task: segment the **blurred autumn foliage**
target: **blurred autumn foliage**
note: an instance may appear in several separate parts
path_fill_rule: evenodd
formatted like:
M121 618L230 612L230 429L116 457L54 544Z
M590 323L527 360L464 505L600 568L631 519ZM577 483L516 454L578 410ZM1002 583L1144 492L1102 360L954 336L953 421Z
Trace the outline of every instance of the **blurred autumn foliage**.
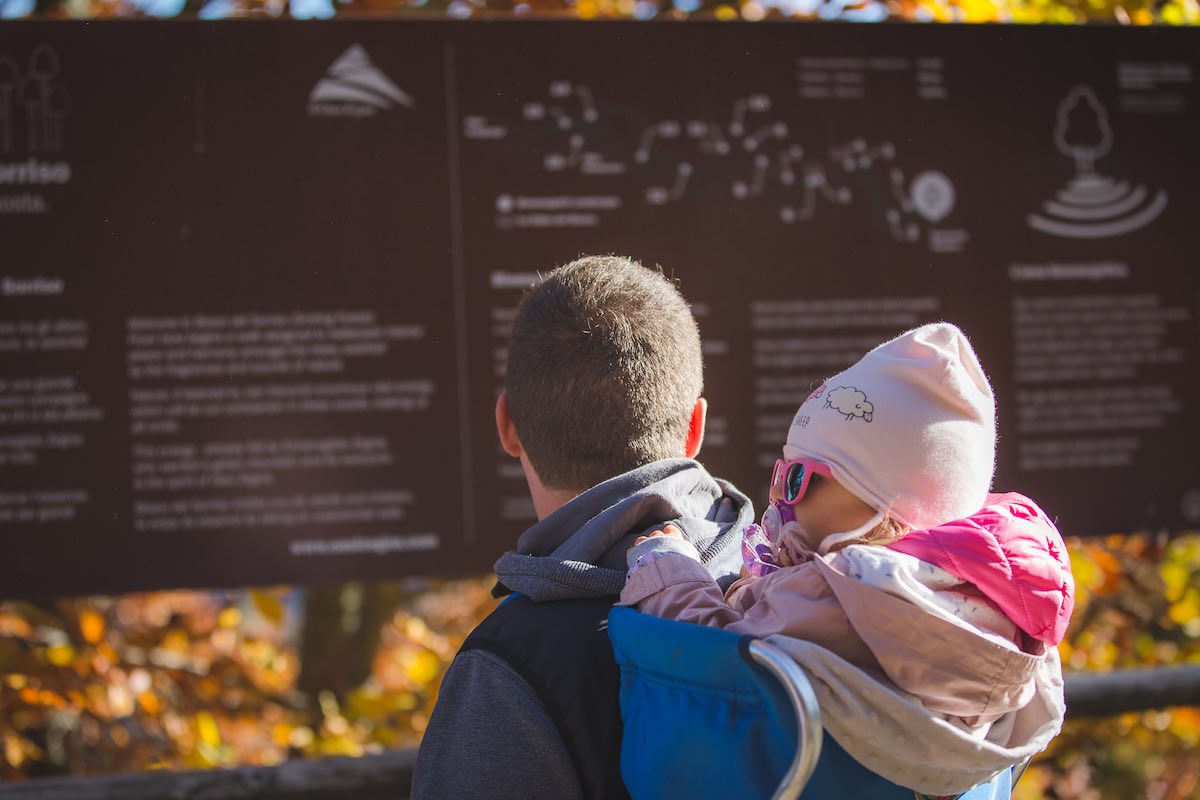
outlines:
M215 592L167 592L113 598L95 597L38 605L18 602L0 603L0 776L6 778L273 763L296 757L361 754L417 744L428 720L442 675L467 634L494 606L491 577L449 582L413 581L398 583ZM1174 538L1131 536L1069 542L1079 592L1075 618L1060 651L1067 670L1102 670L1200 661L1200 534ZM1153 798L1165 800L1200 797L1200 708L1179 709L1073 721L1018 784L1017 798Z
M277 763L297 756L359 755L418 744L435 702L440 680L466 635L496 605L486 579L211 592L172 592L60 600L54 603L0 602L0 779ZM144 17L236 18L520 17L757 20L808 19L860 21L1161 24L1200 25L1199 0L336 0L0 0L0 18L82 19ZM1089 671L1200 662L1200 533L1178 537L1118 536L1069 543L1078 589L1075 618L1060 651L1066 670ZM1021 800L1179 799L1200 797L1200 709L1189 707L1067 722L1064 731L1027 771L1013 796Z
M1178 537L1120 536L1069 542L1072 565L1077 585L1077 600L1071 626L1060 649L1065 671L1094 671L1200 662L1200 534ZM1062 733L1025 774L1014 793L1015 800L1046 798L1183 800L1200 796L1200 708L1184 707L1160 711L1135 712L1109 718L1068 721Z
M934 22L1075 24L1101 22L1128 25L1200 25L1199 0L0 0L0 19L28 17L70 19L149 17L176 17L210 19L255 17L304 19L406 17L544 17L586 19L702 19L759 21L771 19Z
M0 604L0 777L121 772L161 768L197 768L241 764L274 764L295 756L354 755L418 744L434 702L440 678L466 635L495 604L490 595L491 580L478 579L425 585L409 583L402 601L377 630L369 673L361 683L344 691L317 689L310 696L299 691L302 620L288 619L302 609L299 589L263 589L223 592L165 592L123 597L64 600L48 606L14 602ZM357 616L352 606L337 623L342 629ZM324 652L345 653L329 640ZM349 586L341 594L354 595L361 587Z

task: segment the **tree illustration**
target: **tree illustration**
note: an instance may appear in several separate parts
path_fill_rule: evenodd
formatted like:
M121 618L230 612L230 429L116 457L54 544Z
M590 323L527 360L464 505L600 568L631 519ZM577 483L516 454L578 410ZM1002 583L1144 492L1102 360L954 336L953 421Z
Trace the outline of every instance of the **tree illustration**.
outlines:
M1075 160L1077 174L1086 175L1094 173L1094 162L1111 151L1113 136L1106 111L1090 87L1080 85L1073 88L1059 105L1055 133L1055 143L1061 153Z
M0 153L11 153L13 148L13 134L14 100L19 80L19 73L17 65L11 56L0 54Z

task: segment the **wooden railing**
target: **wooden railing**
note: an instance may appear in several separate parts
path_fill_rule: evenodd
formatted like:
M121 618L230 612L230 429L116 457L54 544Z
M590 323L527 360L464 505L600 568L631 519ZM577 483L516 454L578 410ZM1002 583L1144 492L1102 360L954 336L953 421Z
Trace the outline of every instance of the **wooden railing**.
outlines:
M110 776L37 779L0 784L0 800L246 800L403 800L409 796L417 750L409 749L356 758L341 757L291 761L274 767L250 767L184 772L162 771ZM1132 710L1149 710L1181 705L1200 705L1200 664L1102 673L1077 673L1066 676L1067 718L1086 718L1108 716Z

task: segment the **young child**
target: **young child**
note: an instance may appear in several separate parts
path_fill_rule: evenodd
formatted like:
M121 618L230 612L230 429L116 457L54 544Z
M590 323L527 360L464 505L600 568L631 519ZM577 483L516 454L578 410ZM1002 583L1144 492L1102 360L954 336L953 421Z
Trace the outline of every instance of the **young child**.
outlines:
M995 456L995 407L992 389L966 337L951 324L923 325L883 344L812 393L797 412L771 478L770 503L759 524L744 529L745 576L723 593L699 564L697 550L672 525L639 539L627 556L630 570L621 601L646 613L773 639L806 668L820 699L825 728L857 761L894 782L931 795L957 794L1042 750L1061 727L1063 712L1061 670L1055 649L1071 616L1074 586L1064 545L1054 525L1032 501L1018 494L989 495Z

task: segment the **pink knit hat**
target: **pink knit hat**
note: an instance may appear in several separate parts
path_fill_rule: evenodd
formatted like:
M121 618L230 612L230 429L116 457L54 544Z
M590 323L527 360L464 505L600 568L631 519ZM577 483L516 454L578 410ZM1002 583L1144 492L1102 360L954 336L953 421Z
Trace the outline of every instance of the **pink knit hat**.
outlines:
M829 379L802 404L792 422L784 452L786 459L807 458L829 465L835 480L869 505L914 528L926 528L967 516L982 507L993 477L995 453L995 403L992 389L968 340L958 328L945 322L920 326L874 348L857 363Z

